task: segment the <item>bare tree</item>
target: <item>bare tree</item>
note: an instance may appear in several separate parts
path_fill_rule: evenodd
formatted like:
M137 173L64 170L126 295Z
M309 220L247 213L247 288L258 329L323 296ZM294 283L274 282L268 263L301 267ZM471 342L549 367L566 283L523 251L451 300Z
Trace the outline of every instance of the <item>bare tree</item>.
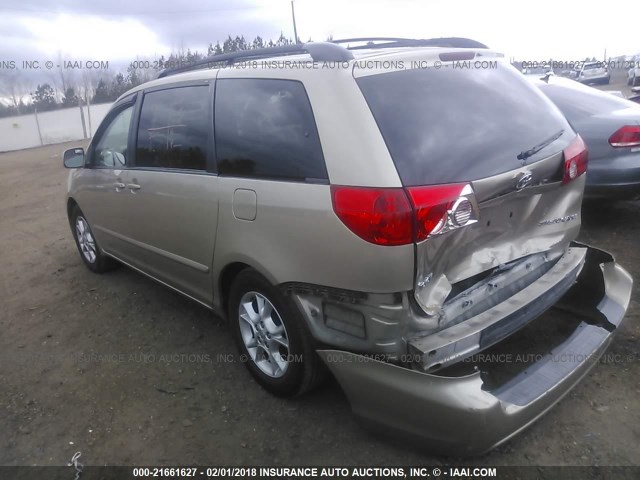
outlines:
M20 107L22 103L22 98L29 90L28 85L23 75L21 70L16 69L14 70L5 70L0 77L0 92L10 99L17 113L20 114Z
M81 73L77 88L77 94L82 100L85 104L91 99L100 80L102 75L100 71L95 70L91 70L85 69Z
M64 59L61 52L58 51L57 68L51 71L49 76L56 91L56 97L60 100L63 98L69 88L77 89L78 86L75 77L76 76L74 70L65 68L64 63L66 59Z

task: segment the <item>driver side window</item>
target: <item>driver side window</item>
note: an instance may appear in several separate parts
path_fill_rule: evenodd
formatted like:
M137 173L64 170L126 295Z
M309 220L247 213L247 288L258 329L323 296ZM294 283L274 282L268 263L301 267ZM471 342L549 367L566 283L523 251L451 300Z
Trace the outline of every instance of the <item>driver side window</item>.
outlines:
M127 149L129 133L129 128L133 110L133 106L130 106L120 112L113 118L108 126L95 146L93 156L93 165L98 167L125 168L127 161Z

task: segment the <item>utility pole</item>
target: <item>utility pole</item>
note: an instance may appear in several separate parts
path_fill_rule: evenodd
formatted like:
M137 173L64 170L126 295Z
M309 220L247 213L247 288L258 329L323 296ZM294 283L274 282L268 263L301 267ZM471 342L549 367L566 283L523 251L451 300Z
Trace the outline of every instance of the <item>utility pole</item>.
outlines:
M291 7L293 24L294 34L294 39L296 44L300 43L299 42L299 39L297 33L296 23L295 16L294 4L294 0L291 0Z

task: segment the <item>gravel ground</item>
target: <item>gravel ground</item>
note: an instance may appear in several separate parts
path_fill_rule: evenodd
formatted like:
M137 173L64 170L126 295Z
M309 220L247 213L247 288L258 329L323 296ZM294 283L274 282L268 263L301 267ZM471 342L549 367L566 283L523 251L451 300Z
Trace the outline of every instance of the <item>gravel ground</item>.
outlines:
M415 446L370 434L352 416L345 396L333 380L312 394L296 400L279 400L262 391L236 359L232 338L223 321L201 307L124 267L104 275L93 275L82 264L72 239L64 208L66 172L61 165L61 152L72 145L57 145L0 155L0 264L2 268L0 312L0 465L62 465L78 450L87 465L170 464L263 464L368 465L462 463L494 465L640 465L640 420L639 293L636 285L625 323L608 351L617 360L600 363L563 401L527 431L482 458L467 460L432 457ZM582 240L612 252L635 277L640 279L640 202L591 206L584 212Z

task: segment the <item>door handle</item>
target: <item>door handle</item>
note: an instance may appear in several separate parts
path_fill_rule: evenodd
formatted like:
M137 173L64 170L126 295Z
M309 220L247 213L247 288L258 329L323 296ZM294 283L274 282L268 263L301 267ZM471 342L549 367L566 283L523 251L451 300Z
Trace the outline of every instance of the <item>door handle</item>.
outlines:
M135 184L131 183L132 184L127 184L127 188L131 190L131 191L135 191L140 190L141 186L139 184Z
M125 184L120 182L117 182L112 185L114 186L116 191L119 191L125 188Z

